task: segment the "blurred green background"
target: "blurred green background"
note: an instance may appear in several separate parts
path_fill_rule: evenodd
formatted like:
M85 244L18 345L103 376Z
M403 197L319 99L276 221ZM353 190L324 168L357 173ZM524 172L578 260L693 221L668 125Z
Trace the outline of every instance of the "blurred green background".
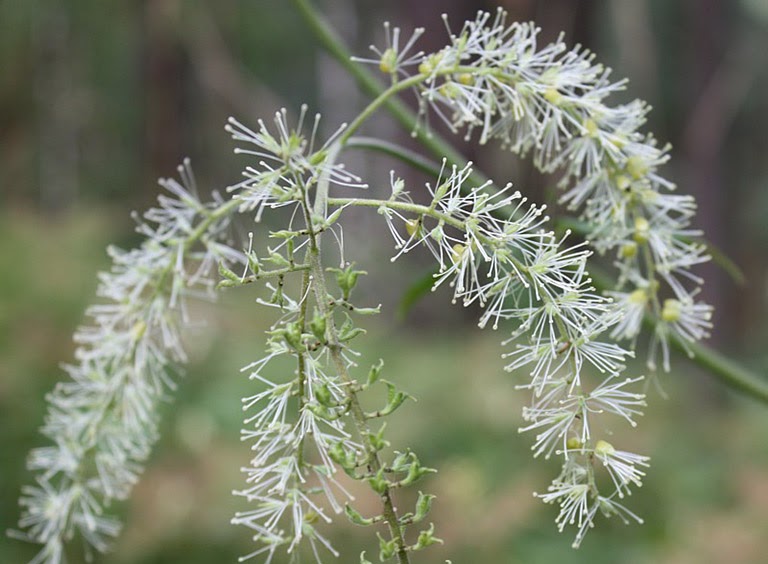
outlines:
M250 125L284 107L322 108L328 134L365 104L365 95L317 45L287 1L117 0L0 0L0 454L0 530L16 525L19 489L30 480L23 466L28 449L44 444L37 432L45 410L44 395L63 374L58 365L73 358L72 333L94 295L97 271L108 267L104 246L137 244L129 211L149 207L158 193L155 177L173 175L177 162L189 155L204 191L236 182L243 165L222 127L229 114ZM578 551L571 550L571 530L559 535L554 526L555 509L537 502L530 492L544 491L557 466L529 458L530 437L516 433L525 396L515 390L516 376L503 373L498 343L504 334L476 330L473 313L446 307L446 295L430 295L403 319L394 315L403 292L429 268L416 257L390 268L385 233L360 215L350 225L348 254L370 271L361 299L385 305L360 347L367 362L384 357L387 376L420 399L390 423L395 448L412 447L425 463L441 470L422 487L438 495L432 516L445 545L426 552L424 562L528 563L537 562L762 563L768 559L768 407L732 394L682 357L662 382L668 400L651 390L651 404L638 430L619 429L616 441L653 457L646 484L629 502L647 521L642 527L600 522ZM478 10L504 6L514 19L537 21L546 40L564 30L567 42L587 45L620 76L630 77L629 96L645 98L655 106L648 129L675 146L667 174L700 202L698 225L741 266L747 280L740 285L713 265L700 271L707 279L707 299L718 308L714 345L762 374L768 366L768 226L768 67L768 0L511 0L487 3L470 0L374 1L333 0L317 4L359 55L380 38L384 18L407 29L426 25L425 49L441 47L446 36L438 14L445 12L455 27ZM239 503L229 492L242 483L238 468L248 461L248 449L238 441L241 396L252 392L238 368L261 355L262 333L271 322L255 304L252 288L225 294L219 307L205 309L209 329L190 336L193 358L174 400L165 407L162 438L132 499L116 508L127 524L113 551L97 561L123 563L232 562L250 550L248 534L227 524ZM540 201L553 200L552 181L492 147L479 150L456 144L498 181L510 180ZM347 164L381 191L388 189L388 169L403 166L370 154L350 153ZM362 548L376 552L363 531L343 523L333 535L351 563ZM35 547L0 536L0 563L29 561ZM369 133L409 140L384 114L373 121Z

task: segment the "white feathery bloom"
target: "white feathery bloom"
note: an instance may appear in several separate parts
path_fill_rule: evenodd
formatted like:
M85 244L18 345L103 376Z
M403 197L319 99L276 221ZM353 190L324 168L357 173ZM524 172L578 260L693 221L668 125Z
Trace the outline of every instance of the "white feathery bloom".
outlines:
M600 413L606 412L615 414L626 419L634 428L636 424L635 418L643 413L639 408L646 407L645 394L627 391L625 388L637 382L643 381L642 377L632 379L628 378L617 382L615 377L609 376L596 388L589 393L585 401L586 409L591 412Z
M577 396L567 395L556 404L544 407L524 407L523 412L523 418L528 421L533 421L530 425L520 428L518 432L537 431L534 444L531 448L534 458L543 455L548 460L558 447L562 446L562 452L567 450L566 444L571 430L578 428L577 434L586 439L589 433L586 423L586 414L583 400Z
M693 197L669 193L676 187L658 172L669 159L669 146L658 146L653 136L641 132L650 106L640 101L608 106L607 98L627 85L625 80L611 81L610 70L594 61L594 55L579 47L568 49L561 39L547 45L538 44L539 29L528 23L508 23L502 9L495 14L481 12L457 33L450 33L449 46L424 58L419 70L428 77L420 88L422 114L431 109L455 131L465 127L468 137L478 129L480 143L495 138L512 151L523 154L532 149L535 165L544 171L565 170L561 184L565 191L562 199L573 209L579 208L590 229L590 245L600 252L618 249L621 280L650 278L647 299L664 291L657 285L664 282L680 301L696 293L702 282L690 269L709 259L704 246L688 240L699 233L688 228L696 207ZM611 332L616 337L636 338L642 311L636 301L624 321ZM668 338L669 331L661 327L653 337L655 341ZM533 286L537 292L557 281L551 280ZM662 312L648 307L648 312L657 316ZM499 299L495 299L494 311L499 312ZM546 272L559 272L554 264ZM649 247L650 255L638 247ZM669 343L661 343L662 353ZM546 252L542 244L537 252Z
M209 296L213 285L203 264L210 263L212 253L222 256L220 239L214 252L208 248L217 238L225 236L230 218L225 214L210 218L218 202L201 203L187 160L179 170L181 181L161 180L168 193L159 197L159 206L148 211L136 229L148 238L141 247L128 251L109 248L113 263L111 271L100 274L97 295L105 301L88 309L91 323L76 330L76 363L64 367L70 379L57 385L49 397L49 413L42 431L55 445L34 450L30 457L29 468L36 473L38 486L24 489L20 536L43 545L37 561L60 563L62 542L78 531L87 544L99 551L106 550L106 538L116 534L118 523L103 514L112 499L127 498L157 437L157 405L174 384L168 373L169 365L186 360L181 338L182 327L190 323L185 301L202 295ZM200 237L195 230L204 221L210 228L206 237ZM233 251L226 256L242 261L242 255Z
M616 450L611 444L603 440L598 440L594 448L594 456L600 460L609 473L615 486L617 495L621 497L632 492L629 490L631 483L638 487L642 486L642 479L646 473L637 467L648 467L649 457L625 451Z
M680 337L679 341L688 352L692 354L688 348L689 343L709 336L709 330L712 326L711 319L713 309L711 305L695 302L690 296L681 300L675 299L668 299L664 301L661 313L660 319L655 328L654 335L649 352L648 366L655 369L655 360L658 354L658 349L661 349L662 366L666 372L670 370L669 352L669 340L672 335Z
M612 329L610 334L612 338L623 339L635 339L640 331L643 319L646 312L649 299L648 290L645 288L638 288L630 292L611 292L607 293L614 299L615 309L621 314L618 322Z
M422 61L424 55L423 51L413 52L414 47L421 36L424 32L424 28L416 28L401 48L400 41L401 28L397 27L392 27L389 22L384 22L385 46L382 50L374 45L369 48L377 55L376 59L352 57L352 61L377 65L381 72L395 76L405 74L405 68L418 64Z
M555 523L561 533L567 525L575 525L581 528L585 523L590 522L594 514L590 506L589 493L589 486L584 483L573 483L556 481L548 488L548 492L544 494L535 494L545 503L557 503L561 508Z
M284 205L295 205L297 195L300 191L297 178L308 186L324 178L335 185L362 188L367 187L358 176L347 171L342 164L335 163L328 158L331 147L346 128L345 123L320 146L316 146L321 115L316 114L308 138L303 130L307 112L307 106L303 105L295 128L289 127L287 112L284 108L274 115L274 134L262 120L258 120L259 130L253 130L233 118L229 118L226 128L234 140L245 144L245 148L239 147L234 152L259 158L258 166L248 166L243 173L245 180L228 188L229 192L235 192L234 198L242 202L240 212L256 210L256 221L260 219L265 207L278 207Z

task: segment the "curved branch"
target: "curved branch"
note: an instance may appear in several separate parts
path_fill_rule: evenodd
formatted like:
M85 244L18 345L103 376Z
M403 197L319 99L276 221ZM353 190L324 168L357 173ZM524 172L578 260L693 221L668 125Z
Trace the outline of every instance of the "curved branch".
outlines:
M724 384L757 400L768 404L768 382L763 378L702 343L682 343L676 337L671 340L677 349L685 351L685 345L693 355L692 360L704 368ZM357 82L363 91L375 97L380 95L387 89L368 70L352 62L350 52L335 32L312 6L309 0L293 0L306 24L316 36L320 43L350 74ZM460 163L466 161L447 141L437 134L416 130L417 115L400 101L395 99L388 99L382 104L404 128L415 132L416 138L434 155L448 158L451 162ZM399 154L391 153L394 157Z

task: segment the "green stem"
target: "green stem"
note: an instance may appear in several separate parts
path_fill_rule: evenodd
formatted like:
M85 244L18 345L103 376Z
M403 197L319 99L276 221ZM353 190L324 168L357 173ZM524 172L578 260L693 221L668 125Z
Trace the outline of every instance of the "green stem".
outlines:
M432 207L408 202L376 199L336 198L329 198L327 204L337 206L351 205L363 207L372 207L376 208L385 207L418 215L431 217L437 221L463 232L467 232L467 223L451 215L438 211ZM509 260L520 273L527 273L527 266L514 257L510 256ZM477 237L479 241L490 246L496 245L496 241L479 233L478 232Z
M364 92L374 97L378 96L387 89L375 76L362 66L352 61L350 51L332 28L311 4L310 0L293 0L301 16L323 46L343 67L356 81ZM462 163L467 160L451 144L441 137L416 127L418 120L417 114L408 108L403 102L396 98L391 98L384 101L382 105L406 130L413 133L416 139L432 153L440 158L444 157L453 163ZM482 184L488 180L476 170L473 179L478 184Z
M692 360L713 374L724 383L734 389L768 405L768 382L764 379L720 353L700 343L683 342L677 335L673 335L671 341L677 350L685 353L690 352L693 356Z
M435 178L439 176L441 168L439 164L426 158L420 154L410 150L400 145L372 137L352 137L346 142L346 147L350 149L357 149L370 150L382 153L395 158L409 165L414 169L425 173Z
M306 393L306 378L305 353L301 352L297 354L298 400L298 413L300 417L307 402ZM302 335L306 330L306 325L308 304L308 300L304 299L301 304L298 322L301 328ZM304 447L306 435L303 435L298 446L297 465L300 470L304 465ZM301 295L304 296L307 294L311 280L310 272L308 268L304 273L302 279L302 288ZM298 483L298 474L296 479Z
M375 475L382 469L383 465L376 449L370 439L371 433L365 414L359 401L355 387L356 382L350 375L342 355L343 346L339 339L331 308L328 300L329 296L325 279L325 272L322 264L319 234L314 230L306 188L302 187L303 197L302 208L308 232L309 246L307 253L307 259L310 265L311 286L320 315L326 318L327 347L337 373L343 382L351 415L358 434L365 447L368 458L369 471ZM397 547L397 556L399 564L411 564L393 500L390 487L386 486L380 495L383 506L383 516ZM319 185L315 203L316 210L318 198L323 198L324 204L331 202Z

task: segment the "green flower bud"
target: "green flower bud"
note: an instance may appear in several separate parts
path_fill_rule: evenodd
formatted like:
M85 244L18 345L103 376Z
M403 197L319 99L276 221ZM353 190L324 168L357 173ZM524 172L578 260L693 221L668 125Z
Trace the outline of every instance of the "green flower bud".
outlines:
M418 537L417 542L413 547L414 550L420 550L434 544L439 543L444 543L441 539L434 537L434 524L430 524L430 528L426 530L420 532Z
M549 87L544 93L544 98L550 103L556 106L560 106L563 101L563 96L555 87Z
M463 85L468 86L472 85L476 82L474 76L470 73L460 73L456 78L457 82Z
M608 442L603 440L599 440L596 444L594 451L596 455L604 457L612 455L615 451L615 448Z
M636 180L640 179L646 176L649 171L649 167L640 155L633 155L627 159L626 168L627 172Z
M376 475L370 477L366 480L371 487L377 494L382 495L388 490L389 484L383 474L383 470L379 470Z
M396 72L397 66L397 54L395 50L390 47L384 51L380 61L379 67L381 71L386 74L391 74Z
M621 248L619 254L621 259L629 259L633 258L637 255L638 245L636 242L632 241L624 244Z
M664 302L661 315L662 320L669 323L675 322L679 320L681 316L681 310L682 306L681 302L675 299L666 299Z
M312 333L319 341L324 342L326 338L327 321L326 317L316 310L312 319L309 324Z
M391 539L387 542L378 532L377 534L379 541L379 546L380 550L379 557L381 562L384 562L390 558L394 557L396 550L397 545L395 539Z
M405 226L407 234L412 237L419 233L421 223L419 219L414 219L406 221Z
M431 494L424 494L421 492L419 492L419 496L416 505L416 511L412 519L413 522L420 522L429 512L431 508L432 502L436 496Z
M578 450L582 448L583 444L581 440L575 437L571 437L567 439L566 445L567 449L572 450Z
M650 225L647 219L640 216L635 219L635 231L633 235L634 241L639 244L643 244L647 243L649 235Z

